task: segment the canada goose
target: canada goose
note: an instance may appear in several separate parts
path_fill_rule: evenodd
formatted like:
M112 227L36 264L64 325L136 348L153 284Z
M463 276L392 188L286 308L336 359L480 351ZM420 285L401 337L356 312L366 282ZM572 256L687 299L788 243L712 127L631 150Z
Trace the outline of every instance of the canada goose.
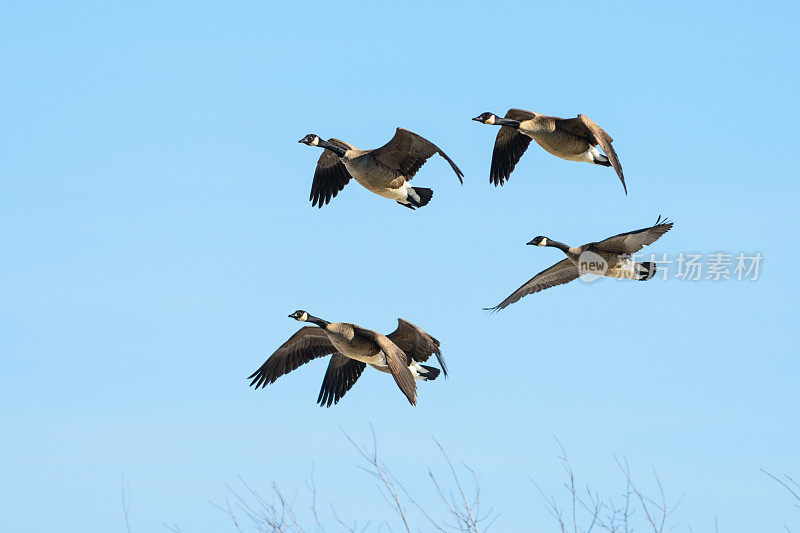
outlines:
M497 135L492 156L490 175L490 183L501 186L506 181L533 139L544 149L551 154L566 160L584 162L605 166L612 166L621 180L626 196L627 190L621 165L612 145L613 139L598 125L586 116L579 114L576 118L564 119L518 109L509 109L504 118L500 118L490 112L486 112L472 119L485 124L502 126ZM603 149L604 155L597 150L598 145Z
M398 127L393 138L382 147L370 150L361 150L350 144L334 138L325 141L315 134L308 134L298 142L317 147L325 148L318 161L311 188L310 200L320 208L338 194L349 181L351 177L368 190L383 197L395 200L400 204L413 209L427 205L434 193L430 188L412 187L408 183L427 160L435 154L441 155L450 165L463 185L463 173L447 155L431 142L408 130Z
M276 381L279 377L318 357L332 354L317 401L320 405L329 407L339 401L358 379L367 364L383 372L391 373L398 386L412 405L416 405L417 395L415 380L435 380L441 370L420 363L428 360L432 354L436 355L442 372L447 376L447 370L437 340L413 324L398 318L398 328L388 336L348 323L331 323L313 316L302 310L293 312L289 317L301 322L309 322L316 325L303 327L273 353L259 369L247 378L252 380L250 385L258 389Z
M555 247L564 252L568 257L536 275L496 306L485 310L498 311L526 296L554 286L571 282L583 274L592 274L623 279L633 279L643 281L651 279L656 271L656 264L652 262L631 262L631 255L639 251L645 246L653 243L673 227L673 222L659 217L653 226L625 233L619 234L599 242L593 242L574 248L543 236L538 236L526 244L531 245Z

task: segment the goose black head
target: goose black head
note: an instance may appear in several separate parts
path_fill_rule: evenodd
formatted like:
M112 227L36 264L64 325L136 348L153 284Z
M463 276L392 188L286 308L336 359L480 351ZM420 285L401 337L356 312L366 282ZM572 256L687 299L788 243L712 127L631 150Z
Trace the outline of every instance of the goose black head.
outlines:
M496 123L498 117L494 114L490 112L485 112L480 115L472 119L472 120L480 122L488 125L492 125Z
M288 314L289 318L292 318L298 321L303 321L303 322L307 321L309 316L307 312L303 310L298 310L293 313L289 315Z
M308 134L302 139L297 142L301 143L306 144L310 146L318 146L320 141L320 137L315 134Z
M546 246L548 245L548 238L547 238L543 236L538 236L534 238L534 239L527 243L527 245Z

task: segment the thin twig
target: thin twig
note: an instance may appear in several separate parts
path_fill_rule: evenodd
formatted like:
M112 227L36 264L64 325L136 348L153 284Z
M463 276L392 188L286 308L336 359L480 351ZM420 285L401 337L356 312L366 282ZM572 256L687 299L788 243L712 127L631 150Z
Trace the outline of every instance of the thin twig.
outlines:
M126 527L127 533L131 533L131 529L129 521L129 511L130 499L129 495L126 499L126 484L124 476L122 478L122 501L124 521Z
M777 482L782 486L789 492L790 492L795 499L800 503L800 495L788 484L774 475L770 473L762 468L761 471L768 476ZM800 485L790 477L784 473L784 477L800 489ZM796 507L800 508L800 505L795 504Z
M367 453L364 449L355 443L348 433L341 428L340 429L348 440L365 460L367 460L374 470L370 473L377 476L391 496L392 500L392 507L401 519L405 528L407 533L411 533L411 529L408 521L406 512L401 502L396 488L389 477L388 478L382 464L378 459L377 440L372 423L370 427L373 443L373 449L372 454Z
M226 498L226 507L223 507L213 502L214 501L210 502L214 507L227 514L231 519L237 531L242 532L241 526L240 526L236 517L231 507L229 498Z
M311 477L310 482L307 482L307 487L311 493L311 509L312 515L318 528L324 533L325 529L320 520L317 510L317 491L315 482L313 462L312 464L311 473Z

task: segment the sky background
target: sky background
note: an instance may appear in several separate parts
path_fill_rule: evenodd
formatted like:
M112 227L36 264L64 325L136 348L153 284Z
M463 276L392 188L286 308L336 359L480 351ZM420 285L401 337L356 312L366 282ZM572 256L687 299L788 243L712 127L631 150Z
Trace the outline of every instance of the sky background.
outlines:
M222 502L241 477L266 494L273 481L303 504L312 467L326 519L329 501L348 521L379 521L390 514L340 427L365 444L373 423L385 462L411 490L426 500L432 496L426 467L445 473L433 438L480 474L484 502L501 512L495 530L555 530L531 479L549 493L562 493L557 435L569 454L580 483L611 497L625 488L613 456L627 455L635 479L650 492L654 466L672 503L684 498L674 517L679 531L710 531L717 516L721 531L777 531L800 524L789 495L759 469L800 477L800 365L794 334L797 304L796 251L798 45L797 2L641 5L404 2L399 4L139 2L50 3L2 2L0 6L0 358L0 527L5 531L123 531L121 484L128 482L131 527L137 532L164 530L163 522L193 533L233 530L228 518L208 502ZM299 327L286 316L299 307L331 321L350 321L388 334L402 316L440 338L451 378L421 384L419 406L412 409L387 375L368 370L338 406L326 410L314 404L328 361L314 361L263 390L253 391L245 378ZM762 253L759 281L577 282L530 296L497 315L482 312L561 257L558 251L524 246L539 234L577 245L651 224L660 213L675 219L676 227L647 250L658 253ZM462 187L441 157L429 160L413 181L436 191L428 207L411 212L352 183L324 209L311 208L308 196L318 152L296 142L310 131L370 149L386 143L400 125L436 142L466 173ZM496 129L469 120L485 110L503 114L510 106L565 117L586 114L612 134L629 185L627 198L611 169L557 160L532 144L504 188L489 185L488 170Z

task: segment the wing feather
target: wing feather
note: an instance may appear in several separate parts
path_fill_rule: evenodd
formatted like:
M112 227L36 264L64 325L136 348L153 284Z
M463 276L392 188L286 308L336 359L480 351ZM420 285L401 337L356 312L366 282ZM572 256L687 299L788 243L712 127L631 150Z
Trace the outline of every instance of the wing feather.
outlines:
M253 381L249 384L257 389L275 382L281 376L316 358L334 353L337 351L322 328L309 326L300 329L282 345L252 374L246 378Z
M613 139L609 134L593 121L584 115L580 114L576 118L568 119L556 118L556 126L578 136L586 138L594 146L599 145L607 157L613 168L621 181L627 196L627 188L625 183L623 171L618 157L612 145Z
M340 159L333 151L325 149L319 158L312 183L310 198L312 205L320 208L327 203L338 194L350 180L351 176ZM349 150L355 147L343 141L331 137L328 142Z
M519 121L529 120L535 118L537 115L537 113L525 110L514 108L510 108L507 112L504 118L512 119Z
M362 335L375 341L378 345L385 355L387 365L397 385L412 405L416 405L417 399L417 392L416 383L412 374L408 367L410 362L408 356L393 342L388 337L377 332L356 326L353 326L357 335Z
M317 402L322 406L329 407L339 401L352 387L359 378L365 367L365 363L349 358L339 353L335 353L331 358L323 381Z
M545 289L570 282L579 277L579 269L570 259L565 259L537 274L515 291L499 304L492 308L486 310L499 311L516 302L524 296L541 291Z
M490 172L490 182L496 186L501 186L510 179L510 175L530 144L531 138L515 129L508 126L501 126L496 138L492 156ZM513 108L508 110L504 118L520 121L532 119L537 115L532 112Z
M674 223L665 219L662 221L660 215L653 226L616 235L595 244L595 247L601 250L611 252L630 254L640 251L644 246L652 244L673 227Z
M463 183L463 173L449 156L431 142L415 133L403 128L397 128L395 134L391 140L383 146L372 151L371 155L379 162L391 168L399 171L407 180L411 180L416 173L429 158L436 154L442 156L450 165L461 183Z
M428 360L432 354L435 354L445 377L447 377L447 369L440 348L440 342L422 329L411 323L401 318L398 318L398 326L396 330L386 336L413 360L417 362L424 362Z

